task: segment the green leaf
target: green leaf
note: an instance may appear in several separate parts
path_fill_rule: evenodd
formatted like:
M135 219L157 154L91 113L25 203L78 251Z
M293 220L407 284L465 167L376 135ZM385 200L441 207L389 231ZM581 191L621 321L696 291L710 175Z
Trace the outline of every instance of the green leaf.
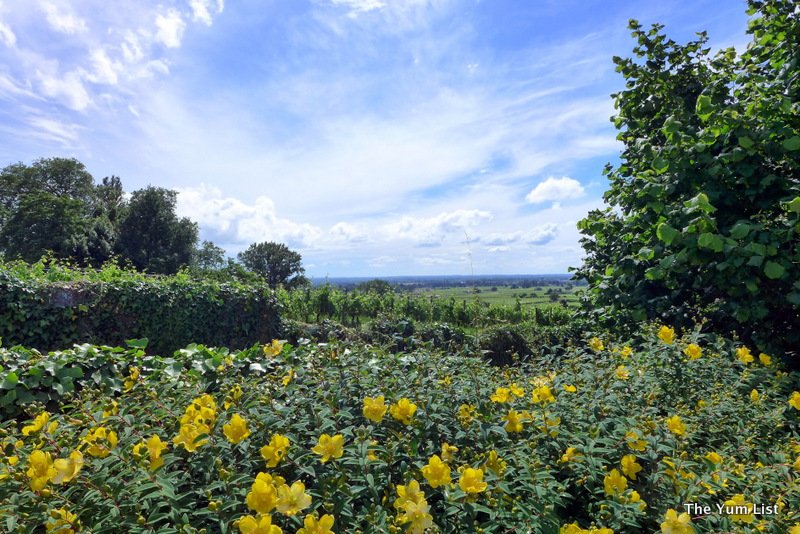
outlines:
M668 170L670 165L668 160L659 156L654 159L652 165L653 170L655 170L657 174L662 174Z
M738 222L730 229L730 238L738 240L744 238L749 233L750 229L750 225L744 222Z
M796 213L800 213L800 196L798 196L788 203L788 207L792 212Z
M772 261L768 261L764 267L764 271L766 276L771 279L778 279L782 277L785 272L785 268L780 264Z
M711 98L706 95L702 95L697 99L696 110L696 114L704 121L710 117L713 112L713 108Z
M144 350L147 346L148 342L148 338L142 338L138 339L134 339L126 340L126 345L131 348L135 348Z
M738 142L741 147L745 149L749 149L750 148L754 145L754 141L750 138L746 136L741 136L743 137L739 137Z
M693 208L698 209L706 213L713 213L717 209L712 205L710 203L707 194L701 192L694 197L684 203L687 208Z
M721 252L724 248L724 241L717 235L709 232L701 233L698 239L698 246L710 249L716 252Z
M791 151L795 151L800 150L800 136L794 136L783 141L783 147L787 150Z
M663 241L668 245L672 243L679 233L678 231L666 223L662 223L658 225L656 233L658 238Z
M8 389L6 390L14 389L18 382L19 381L18 376L15 372L9 372L4 379L0 385L0 389Z
M747 263L747 265L752 266L759 267L763 264L764 260L764 258L765 257L756 255L757 256L752 256Z

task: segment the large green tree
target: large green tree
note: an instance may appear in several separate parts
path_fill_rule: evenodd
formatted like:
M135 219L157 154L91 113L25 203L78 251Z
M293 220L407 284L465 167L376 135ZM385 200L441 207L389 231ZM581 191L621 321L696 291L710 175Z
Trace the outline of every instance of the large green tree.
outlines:
M742 54L730 48L711 55L704 35L683 46L666 37L658 24L645 31L633 20L630 27L637 42L633 58L614 58L618 70L626 79L625 89L614 96L618 112L614 119L624 148L618 165L605 168L611 185L604 197L610 208L593 211L579 225L587 258L577 274L589 280L591 302L598 318L620 324L651 318L686 328L700 321L717 329L736 333L763 350L792 351L800 347L800 99L800 21L794 0L749 1L751 44Z
M29 166L22 163L9 165L0 171L0 248L7 257L35 261L48 252L53 253L56 257L72 259L80 263L99 264L110 257L115 233L114 223L99 206L103 203L101 194L110 179L105 179L102 185L95 187L94 180L83 164L74 159L60 158L39 159ZM121 194L121 186L116 178L118 188Z
M133 192L127 206L126 213L120 224L116 245L116 250L124 259L128 259L137 269L162 274L173 274L182 267L190 264L192 259L198 237L198 225L187 218L179 218L176 213L177 193L171 190L151 186Z
M302 265L302 258L300 254L291 250L284 244L272 242L253 243L244 251L238 254L239 261L248 269L263 276L272 289L282 285L288 288L294 288L307 283Z

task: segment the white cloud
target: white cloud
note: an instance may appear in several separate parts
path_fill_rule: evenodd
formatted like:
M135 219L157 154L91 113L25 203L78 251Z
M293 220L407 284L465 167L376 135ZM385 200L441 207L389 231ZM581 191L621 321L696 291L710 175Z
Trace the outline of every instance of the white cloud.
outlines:
M582 185L575 179L566 176L561 178L550 177L536 185L528 194L525 198L528 203L535 204L551 201L558 201L579 198L584 195L585 191Z
M0 42L4 43L7 47L14 47L16 43L16 36L12 30L9 25L0 20Z
M193 20L202 22L208 26L212 26L213 19L211 14L212 4L212 0L189 0L189 4L192 10ZM217 14L222 13L224 6L224 0L217 0L216 3Z
M385 224L380 231L389 239L405 239L421 245L433 246L441 243L448 234L459 233L459 239L466 239L465 233L468 228L477 226L482 222L492 220L492 215L489 211L460 209L450 212L445 212L433 217L421 217L403 216L400 220Z
M98 48L91 51L91 60L94 71L87 75L87 80L99 84L117 85L118 81L118 73L123 68L121 64L110 59L107 53L104 49Z
M360 225L357 225L345 222L338 222L331 227L329 231L329 235L334 242L341 243L362 243L368 240L368 231Z
M502 233L492 233L481 236L478 239L482 244L492 246L502 246L514 243L520 241L524 233L520 231L514 231L516 232Z
M157 30L155 36L156 41L161 43L169 48L175 48L180 47L186 24L178 11L174 9L170 9L165 13L161 13L156 16L155 23Z
M46 19L51 28L60 33L71 35L88 32L88 28L86 22L81 18L52 2L43 2L39 5L45 13Z
M35 137L44 141L57 143L63 147L74 147L79 138L79 128L73 124L66 124L49 118L41 117L31 118L29 122Z
M310 224L298 223L278 216L275 204L268 196L257 196L251 205L231 197L224 197L219 188L202 184L198 187L179 188L177 212L181 217L188 217L198 223L203 231L214 241L225 247L242 249L252 243L267 241L285 242L290 246L311 246L323 233L318 227Z
M535 227L531 231L526 237L527 243L534 245L544 245L554 240L558 234L558 225L554 223L548 223L543 225Z
M331 0L334 6L342 6L350 8L350 13L353 14L362 12L366 12L386 7L385 3L378 0Z
M36 71L36 76L39 82L41 92L48 97L63 100L66 105L72 109L78 111L83 111L87 109L92 102L92 100L84 85L79 72L70 72L61 77L56 74L57 65L54 61L46 66L47 72L39 70Z

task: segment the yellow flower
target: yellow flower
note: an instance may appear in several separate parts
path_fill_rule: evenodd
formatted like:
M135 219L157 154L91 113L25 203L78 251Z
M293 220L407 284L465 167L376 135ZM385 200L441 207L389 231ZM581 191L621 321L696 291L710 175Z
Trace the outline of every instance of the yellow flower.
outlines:
M53 521L48 521L45 525L46 532L57 534L72 534L77 531L73 528L77 519L77 515L68 511L63 508L51 510L50 516Z
M665 326L661 326L658 332L658 338L664 343L669 345L673 344L675 337L675 332L672 328Z
M641 465L637 463L637 456L630 454L622 457L621 461L621 465L624 475L633 480L637 480L637 474L643 469Z
M532 402L538 404L543 403L543 404L555 402L555 399L548 385L542 385L535 388L532 394Z
M621 475L617 469L613 469L609 474L604 477L604 490L606 494L613 496L624 492L627 487L627 479L622 475Z
M268 514L278 505L278 494L276 485L283 485L283 479L279 477L273 478L270 474L261 472L257 476L249 492L246 497L246 501L248 508L262 514Z
M332 437L327 434L322 434L318 440L318 444L312 448L313 452L321 456L321 462L325 463L333 458L339 458L343 456L343 435L339 434Z
M386 407L384 396L382 395L374 398L366 397L363 402L363 408L362 410L364 417L376 423L380 423L388 408Z
M589 342L590 348L596 352L598 352L604 350L604 345L602 341L597 337L593 337Z
M647 441L640 438L636 431L632 430L626 433L626 441L628 445L632 450L639 451L644 451L647 446Z
M280 434L273 434L269 443L260 449L260 453L262 457L267 463L267 467L274 468L282 459L286 455L290 442L288 438Z
M138 367L134 366L130 367L129 376L125 379L124 384L124 391L126 392L131 390L136 384L138 380L140 375L140 371Z
M755 517L753 513L753 506L751 503L747 503L743 494L736 494L730 499L725 501L724 512L734 521L738 521L746 523L751 523L754 521Z
M296 481L290 487L285 484L281 485L278 489L278 493L277 510L282 513L288 516L294 515L311 505L312 500L311 496L305 493L305 487L302 482Z
M507 466L507 464L498 454L495 450L491 450L488 454L488 457L486 461L485 466L499 476L503 473Z
M304 522L304 526L297 531L297 534L333 534L332 527L334 523L334 517L328 514L324 514L318 521L313 515L306 515Z
M26 473L30 480L31 488L35 491L40 491L47 485L48 481L56 475L56 471L54 467L51 455L40 450L36 449L31 453L28 461L29 467Z
M443 485L447 485L451 483L451 471L449 466L441 460L441 458L437 455L433 455L429 460L428 464L422 468L422 474L433 489Z
M755 403L759 401L760 397L759 393L756 389L752 389L749 395L751 400L751 401Z
M29 425L23 427L22 432L23 436L28 436L34 433L41 431L47 423L49 421L50 415L49 413L45 411L38 415L34 420L33 424Z
M704 457L704 458L713 463L716 464L722 463L723 459L719 454L713 451L709 451Z
M295 371L294 369L290 369L288 373L283 377L281 381L283 386L285 387L289 385L293 379L295 375Z
M627 358L631 356L633 353L632 347L626 346L621 349L620 354L623 358Z
M277 526L272 524L271 515L262 515L257 518L249 515L239 518L238 527L242 534L282 534L283 531Z
M575 393L577 390L576 386L567 384L569 385L564 385L563 388L566 392L573 393Z
M628 500L629 503L638 503L640 511L644 511L647 505L641 498L640 494L636 490L632 491Z
M279 340L273 339L270 345L264 345L263 349L263 353L268 357L273 357L278 355L282 352L285 342Z
M495 393L490 396L490 400L495 403L508 403L511 399L511 389L503 387L498 387L495 392Z
M398 496L394 503L394 507L398 509L403 509L410 503L414 503L418 504L426 501L424 494L420 489L419 483L415 480L411 480L407 485L397 485L396 489Z
M797 457L797 458L792 465L793 465L794 470L800 472L800 456Z
M762 352L763 353L760 353L758 357L761 364L765 366L767 366L771 365L772 360L770 356Z
M103 419L112 416L118 415L119 409L117 401L111 400L110 404L104 408L102 415Z
M378 461L377 451L376 449L368 448L367 453L367 459L370 461ZM371 440L370 443L371 446L375 446L379 444L380 443L376 440Z
M80 471L84 463L83 456L80 451L74 450L67 459L57 458L53 464L55 472L51 478L51 481L55 484L65 484L71 481Z
M209 434L206 425L196 425L192 423L185 423L180 426L178 435L173 440L174 446L183 445L186 451L193 453L198 448L209 442L208 438L204 438L200 439L200 436Z
M441 458L444 462L448 463L454 459L454 455L460 450L457 447L450 445L446 442L444 442L441 447Z
M702 355L702 349L697 345L693 343L687 346L682 352L691 360L699 359Z
M789 534L800 534L800 523L797 523L790 529Z
M224 407L227 411L231 406L238 404L243 394L243 391L240 385L237 384L232 387L229 393L225 398L224 403Z
M417 409L417 406L408 399L404 397L402 398L396 403L391 406L389 410L392 417L406 425L410 424L413 416Z
M744 347L739 347L736 351L737 359L742 363L746 365L754 361L754 359L748 347L742 346Z
M669 509L665 515L665 520L661 525L661 532L664 534L694 534L695 530L691 523L691 518L688 513L683 513L679 514L675 509Z
M800 410L800 392L796 391L793 391L788 402L792 407L798 410Z
M233 444L237 444L248 437L251 433L248 427L247 421L238 414L234 414L231 418L230 423L223 425L223 432L227 439Z
M615 371L615 375L618 379L623 380L627 380L630 378L630 374L628 370L624 365L621 365L617 367Z
M579 452L578 452L576 447L568 447L565 453L560 457L559 463L567 463L571 461L577 457L583 455Z
M420 502L409 502L403 507L404 513L398 517L398 522L401 524L409 523L407 530L407 534L422 534L425 530L433 525L431 514L429 512L429 504L425 501Z
M459 422L462 426L467 427L472 423L475 417L476 407L472 405L468 404L461 404L458 409L456 416Z
M520 398L524 396L524 389L516 384L517 383L512 383L509 389L511 393L512 394L517 397Z
M154 434L145 442L145 446L148 452L150 464L149 468L152 472L163 465L162 452L168 448L168 444L162 441L160 437Z
M484 473L482 469L465 468L461 473L461 477L459 481L459 487L466 493L479 493L487 489L488 484L482 480Z
M110 450L116 447L118 440L116 433L101 426L96 428L88 434L82 441L89 446L85 451L93 457L104 458L110 454Z
M523 429L523 420L527 419L527 414L524 412L518 412L515 410L509 410L508 414L502 419L507 422L504 428L508 433L512 433L521 432Z
M667 428L674 434L678 436L685 434L686 428L684 423L683 423L678 415L670 417L666 420Z

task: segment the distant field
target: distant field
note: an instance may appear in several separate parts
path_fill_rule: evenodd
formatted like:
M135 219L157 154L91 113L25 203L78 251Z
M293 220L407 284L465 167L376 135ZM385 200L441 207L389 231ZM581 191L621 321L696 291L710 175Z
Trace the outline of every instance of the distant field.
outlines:
M493 305L501 305L514 306L518 299L522 306L528 307L546 304L558 303L564 300L571 306L577 305L576 292L580 286L566 287L562 285L547 285L538 287L522 288L513 288L509 286L462 286L446 288L419 288L414 290L414 294L421 295L437 295L443 298L455 298L459 300L478 301L486 302Z

